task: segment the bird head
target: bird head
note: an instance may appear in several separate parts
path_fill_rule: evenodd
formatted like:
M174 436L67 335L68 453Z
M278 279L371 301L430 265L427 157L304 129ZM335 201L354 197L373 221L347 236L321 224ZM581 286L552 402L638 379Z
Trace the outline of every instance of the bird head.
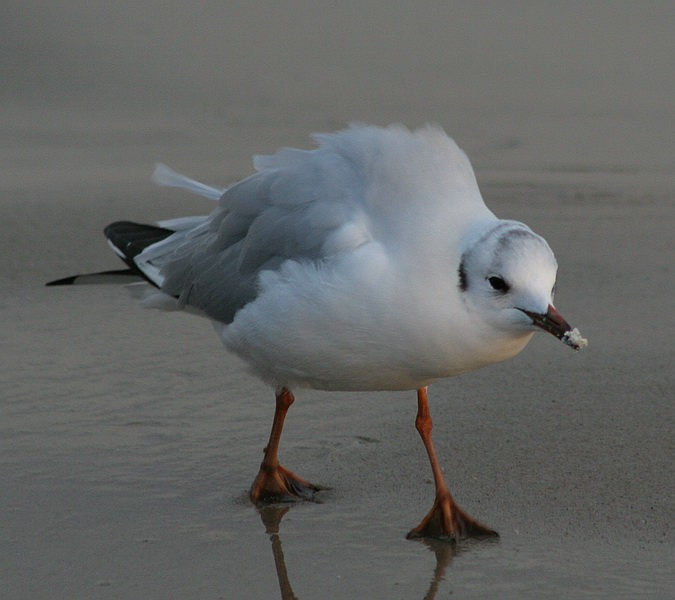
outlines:
M546 241L521 222L499 220L491 222L469 241L462 255L459 268L459 284L464 302L492 327L505 333L519 336L539 330L546 331L577 350L582 348L588 343L569 324L555 308L553 302L557 270L557 263L553 253Z

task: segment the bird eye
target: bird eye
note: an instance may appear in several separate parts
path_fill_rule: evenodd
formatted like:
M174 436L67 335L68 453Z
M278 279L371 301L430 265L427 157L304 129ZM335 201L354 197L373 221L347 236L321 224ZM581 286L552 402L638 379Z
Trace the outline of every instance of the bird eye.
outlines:
M491 276L487 278L488 282L493 289L497 291L505 293L509 291L510 287L504 280L503 278L496 276Z

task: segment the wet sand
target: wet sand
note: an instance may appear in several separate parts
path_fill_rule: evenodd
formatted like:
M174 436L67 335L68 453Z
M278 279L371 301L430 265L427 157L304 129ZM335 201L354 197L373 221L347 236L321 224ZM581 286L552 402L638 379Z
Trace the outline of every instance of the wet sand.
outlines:
M75 4L68 9L16 3L5 9L0 120L0 253L0 308L3 342L0 376L0 579L8 599L107 598L446 598L668 598L673 596L673 405L672 232L675 218L672 134L673 58L667 24L668 4L570 4L554 10L523 2L512 6L395 9L377 2L321 10L306 2L284 11L275 4L235 4L212 14L144 8L123 2L103 10ZM208 323L194 317L140 310L121 287L44 288L50 278L119 266L100 233L104 224L122 218L147 221L209 211L209 202L149 184L149 174L158 159L200 180L223 186L251 172L250 156L286 145L309 147L308 133L340 128L351 119L376 123L439 121L471 156L486 202L499 216L523 220L550 242L560 265L556 306L590 341L580 354L541 334L514 360L431 386L430 397L437 451L458 502L502 534L497 543L452 546L406 541L405 534L429 508L434 494L426 458L414 427L415 393L348 394L301 392L289 416L281 453L283 462L309 480L331 487L320 503L257 511L245 499L272 422L273 394L224 351Z

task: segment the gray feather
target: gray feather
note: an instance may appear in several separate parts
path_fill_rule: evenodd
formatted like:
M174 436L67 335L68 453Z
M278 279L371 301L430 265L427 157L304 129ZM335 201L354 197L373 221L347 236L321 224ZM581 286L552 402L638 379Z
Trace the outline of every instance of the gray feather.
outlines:
M286 260L319 261L341 249L333 238L329 249L326 243L333 233L360 214L357 198L363 195L353 193L360 177L347 160L335 154L330 162L312 152L284 149L272 157L256 158L256 167L262 170L225 191L216 210L203 222L191 230L177 232L157 248L150 247L140 261L149 259L162 275L161 290L202 311L215 320L230 324L236 312L256 297L258 275L265 270L277 270ZM353 248L353 239L349 238L349 249ZM350 190L351 197L344 190Z

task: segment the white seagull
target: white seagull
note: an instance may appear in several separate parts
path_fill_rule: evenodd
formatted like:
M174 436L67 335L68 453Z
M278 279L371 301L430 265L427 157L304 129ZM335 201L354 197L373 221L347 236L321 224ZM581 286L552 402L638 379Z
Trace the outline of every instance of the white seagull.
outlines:
M408 537L462 538L497 534L459 509L445 484L431 441L432 422L427 404L427 386L438 379L453 376L513 357L526 346L534 331L542 328L577 350L587 343L552 306L557 263L547 242L521 222L499 219L485 206L467 155L436 125L412 131L397 125L384 128L357 124L337 133L314 135L318 148L309 151L285 148L273 155L255 157L256 173L225 190L210 188L159 165L154 178L161 184L183 187L217 200L219 206L209 215L161 222L156 226L117 221L104 230L111 246L130 269L107 274L129 274L143 278L142 305L167 310L189 310L211 319L226 348L243 358L254 373L276 390L276 411L263 462L249 493L254 504L291 498L312 499L319 488L280 466L277 455L284 419L294 397L291 389L352 390L416 390L418 403L416 426L428 454L435 481L436 498L432 509ZM76 276L52 283L92 282L91 276Z

